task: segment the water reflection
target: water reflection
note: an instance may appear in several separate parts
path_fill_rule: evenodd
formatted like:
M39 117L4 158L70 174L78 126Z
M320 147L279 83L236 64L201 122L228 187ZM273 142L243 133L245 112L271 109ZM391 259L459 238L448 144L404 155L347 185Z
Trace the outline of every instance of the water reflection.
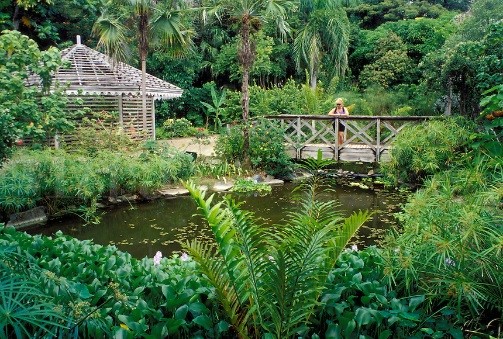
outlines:
M196 215L196 205L189 196L157 200L149 203L118 207L108 210L102 217L100 224L83 226L83 222L75 218L66 218L62 220L54 220L42 228L32 229L28 233L52 235L59 230L80 240L93 239L95 243L105 245L111 244L116 246L121 250L129 252L136 258L153 257L158 250L166 256L181 249L179 242L196 238L208 238L209 234L201 217ZM343 216L349 216L353 211L362 210L374 211L374 215L360 231L356 241L367 245L376 243L386 230L394 226L395 222L391 214L398 210L398 204L403 201L404 197L384 190L364 190L357 187L337 186L333 191L324 193L324 199L336 200L340 203L333 207L339 209ZM270 225L280 223L286 218L288 212L297 209L299 204L293 199L292 192L295 185L287 182L284 186L274 186L271 194L263 197L233 194L235 200L242 202L242 208L254 212L256 216L262 218L262 223Z

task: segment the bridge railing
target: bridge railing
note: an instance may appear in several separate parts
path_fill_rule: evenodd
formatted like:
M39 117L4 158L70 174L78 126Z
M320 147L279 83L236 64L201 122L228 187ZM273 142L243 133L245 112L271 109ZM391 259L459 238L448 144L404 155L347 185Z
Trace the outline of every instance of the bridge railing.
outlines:
M285 132L285 143L296 151L295 158L302 158L302 151L321 149L333 153L333 160L358 160L357 154L364 152L373 154L373 161L379 161L384 152L388 152L391 144L399 133L408 125L438 117L428 116L341 116L290 115L278 115L265 117L269 120L278 121ZM339 125L345 126L345 141L339 145L338 139Z

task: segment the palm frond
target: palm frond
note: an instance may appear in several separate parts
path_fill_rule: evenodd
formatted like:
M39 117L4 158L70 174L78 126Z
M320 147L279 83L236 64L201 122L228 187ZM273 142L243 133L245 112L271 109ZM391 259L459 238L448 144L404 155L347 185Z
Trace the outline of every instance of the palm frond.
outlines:
M371 214L367 211L363 211L359 210L361 211L355 212L348 217L344 219L344 223L342 227L337 230L337 236L334 242L334 252L332 253L333 263L337 260L341 253L348 245L350 241L355 235L360 227L368 220Z
M40 329L50 336L57 336L57 332L68 328L64 325L68 320L65 316L55 311L55 305L47 301L49 297L38 289L36 285L29 281L18 281L13 275L0 280L0 337L7 337L13 336L20 337L31 337L35 329Z
M125 61L128 56L128 49L126 45L126 29L124 25L122 25L118 18L113 17L107 12L103 12L101 16L97 20L93 26L92 34L99 37L97 47L104 49L105 54L109 55L113 60L120 61Z
M196 240L184 243L183 247L199 266L199 270L214 287L217 299L221 304L225 313L228 317L231 323L236 329L240 328L239 313L240 304L236 293L234 289L230 288L231 282L226 270L226 266L222 260L222 259L215 256L215 248L210 244L205 244Z
M227 277L228 281L219 285L219 288L226 288L233 297L232 305L227 305L226 311L232 323L238 331L243 331L249 318L252 313L257 312L259 319L261 315L260 303L259 299L261 287L259 278L263 275L262 268L264 244L262 238L262 228L251 221L251 214L240 210L238 204L228 198L221 202L211 206L214 195L205 200L205 194L197 189L193 183L186 183L186 187L195 200L199 210L207 220L216 241L216 250L212 253L205 251L206 258L212 257L214 261L218 252L219 257L219 274ZM208 265L208 258L205 263L206 268L217 269ZM205 257L198 254L198 260ZM223 297L227 294L220 292Z

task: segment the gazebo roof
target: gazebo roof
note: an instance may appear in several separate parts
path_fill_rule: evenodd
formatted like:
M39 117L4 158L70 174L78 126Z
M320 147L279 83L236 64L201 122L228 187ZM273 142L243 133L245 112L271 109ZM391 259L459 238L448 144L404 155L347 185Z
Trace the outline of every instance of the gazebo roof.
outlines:
M113 62L111 58L80 43L80 37L77 37L77 44L61 51L63 60L68 60L71 64L69 68L60 68L53 78L53 81L56 81L63 85L67 85L66 93L71 94L96 95L130 95L137 96L141 95L141 82L142 72L137 69L122 62ZM181 97L183 90L176 86L149 74L146 74L146 89L147 95L156 99L167 99Z

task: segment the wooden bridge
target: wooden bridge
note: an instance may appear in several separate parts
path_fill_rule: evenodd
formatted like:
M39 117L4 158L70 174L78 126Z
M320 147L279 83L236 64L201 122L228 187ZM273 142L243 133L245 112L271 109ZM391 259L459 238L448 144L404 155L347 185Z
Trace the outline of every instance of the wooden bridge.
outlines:
M439 117L427 116L345 116L336 117L332 116L296 115L277 115L265 117L278 122L285 131L284 135L288 153L294 158L299 159L315 157L320 149L324 158L330 158L337 161L362 162L376 162L388 160L392 142L404 127L430 119ZM345 141L340 145L338 141L339 123L345 126Z

